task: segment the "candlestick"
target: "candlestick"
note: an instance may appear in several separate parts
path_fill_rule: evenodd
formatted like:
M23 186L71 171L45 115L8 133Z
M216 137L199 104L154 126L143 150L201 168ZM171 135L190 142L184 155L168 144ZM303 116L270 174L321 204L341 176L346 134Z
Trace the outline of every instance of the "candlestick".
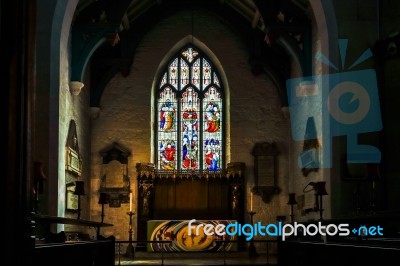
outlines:
M127 213L129 216L129 241L125 254L126 257L129 257L134 258L134 248L132 244L132 236L133 232L132 227L132 216L135 214L131 211Z
M255 247L254 243L253 238L251 238L249 246L249 257L257 257L258 255L258 254ZM247 213L250 215L250 224L253 225L253 216L257 213L253 211L251 211Z
M132 193L130 193L130 209L129 209L131 213L132 211Z
M251 192L250 205L250 210L252 213L253 209L253 192Z

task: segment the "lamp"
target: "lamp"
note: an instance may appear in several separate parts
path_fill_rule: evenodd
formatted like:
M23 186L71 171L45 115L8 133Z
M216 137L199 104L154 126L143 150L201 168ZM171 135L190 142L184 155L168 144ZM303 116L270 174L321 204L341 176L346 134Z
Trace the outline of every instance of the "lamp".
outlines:
M84 186L84 181L76 181L75 184L75 190L73 194L78 196L78 208L77 210L78 214L77 219L80 219L81 206L80 205L80 197L81 195L85 195Z
M319 207L320 216L320 220L322 220L323 207L322 196L327 195L329 195L328 194L325 187L326 182L324 181L320 181L315 184L316 196L318 197L319 201L318 205Z
M34 197L35 195L34 204L34 212L37 213L38 213L39 198L39 194L42 194L44 190L44 181L46 181L46 178L43 169L43 163L41 162L35 162L34 165Z
M295 196L295 193L289 193L289 199L287 203L289 205L291 205L291 213L290 215L292 224L294 222L294 218L293 205L296 205L297 203Z
M107 194L103 192L101 192L100 195L99 199L98 204L101 204L102 205L101 214L101 221L103 224L104 220L104 204L107 204L108 202Z

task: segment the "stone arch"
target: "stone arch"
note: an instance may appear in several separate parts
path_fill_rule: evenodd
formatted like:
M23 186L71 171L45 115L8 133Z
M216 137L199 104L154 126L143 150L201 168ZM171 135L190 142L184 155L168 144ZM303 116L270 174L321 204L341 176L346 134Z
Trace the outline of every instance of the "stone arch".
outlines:
M321 53L328 57L336 57L338 53L337 50L337 45L338 33L337 26L336 17L332 1L310 1L311 6L318 30L318 35L320 36L321 44ZM329 68L324 67L322 72L329 72Z
M37 61L36 74L37 86L36 93L40 96L49 96L47 97L37 97L35 104L35 130L41 134L36 134L35 141L34 156L41 159L47 166L49 176L58 177L58 179L54 178L49 178L48 182L49 194L48 202L59 202L59 204L49 204L49 208L48 212L53 215L63 216L65 209L64 199L65 199L65 171L59 167L60 163L60 158L64 158L64 141L60 138L59 131L59 111L60 105L59 98L61 86L61 53L62 49L67 49L69 35L72 19L78 0L66 1L59 0L55 1L49 0L37 1L37 43L37 58L41 59ZM47 132L42 128L48 128Z
M310 4L316 25L317 29L316 33L319 37L320 41L320 52L328 57L336 57L337 53L337 29L336 18L332 2L330 1L310 1ZM302 52L293 40L288 34L282 33L276 42L283 47L291 58L293 66L297 70L296 77L314 74L312 73L307 73L307 65L305 67ZM276 87L281 100L282 108L287 108L287 97L285 85L285 81L282 82L277 76L273 69L267 66L264 66L263 70L266 75L271 78ZM324 74L329 72L329 68L319 62L318 61L319 66ZM316 59L312 58L309 60L313 61Z

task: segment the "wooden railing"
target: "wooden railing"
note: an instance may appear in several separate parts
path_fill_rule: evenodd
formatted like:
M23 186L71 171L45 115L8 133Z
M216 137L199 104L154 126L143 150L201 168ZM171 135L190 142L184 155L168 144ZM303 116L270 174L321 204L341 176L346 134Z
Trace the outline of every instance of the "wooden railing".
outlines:
M247 246L248 244L248 249L249 257L258 257L264 255L266 259L266 265L270 265L270 248L271 244L277 245L278 240L276 239L262 240L255 240L253 239L249 241L237 240L216 240L216 242L222 242L223 247L225 247L227 243L234 243L243 244ZM266 250L263 252L257 251L256 247L256 243L261 244L257 246L260 247L260 245L265 244L265 246ZM226 249L222 247L223 257L223 262L225 266L226 264L226 257L227 259L226 253Z
M100 228L103 227L113 226L114 225L99 222L80 219L35 214L30 218L44 228L44 243L35 243L33 259L32 265L46 265L69 266L73 265L80 266L110 266L115 265L115 237L111 237L105 238L100 235ZM67 241L65 231L62 231L56 234L51 232L50 231L51 224L68 224L86 227L91 227L96 229L97 236L97 240L87 241Z
M81 241L62 243L39 244L35 246L32 265L46 265L69 266L73 265L80 266L110 266L115 265L115 242L111 237L110 239L93 241Z
M223 265L226 265L228 257L229 259L228 253L231 254L235 252L230 251L228 252L226 247L233 243L246 247L249 253L248 256L251 257L257 257L260 259L265 256L266 265L269 265L271 260L271 246L274 245L274 248L277 249L278 240L274 239L270 239L268 240L253 240L249 241L241 240L215 240L215 242L221 242L218 244L222 244L223 248L219 251L214 252L222 255ZM136 258L135 252L132 254L127 254L128 248L122 246L125 244L130 245L131 243L134 247L134 250L145 250L148 244L155 243L162 243L162 245L169 245L174 241L120 241L115 241L116 249L116 265L121 265L121 258L124 257L124 260L129 260L133 261L138 258ZM162 248L160 252L150 252L153 253L159 254L160 265L164 265L167 251L166 253ZM257 246L257 249L252 250L250 247L253 245ZM197 254L204 254L204 252L201 252ZM190 253L194 254L197 252L192 252Z
M130 258L130 259L134 259L136 247L137 248L139 247L146 248L148 244L153 243L162 243L162 245L166 244L170 244L173 242L171 241L123 241L119 240L114 242L116 243L118 265L121 265L121 255L123 255ZM127 251L130 249L127 247L126 251L122 253L122 244L134 245L133 246L133 252ZM161 253L161 265L164 265L164 249L162 249L160 253Z
M80 219L77 219L62 217L45 215L35 214L33 216L32 214L32 219L42 225L45 231L45 237L46 237L51 234L50 233L50 225L53 224L66 224L82 226L95 228L96 230L97 238L101 237L100 236L100 228L103 227L109 227L114 225L112 224L105 223L94 221L92 221Z

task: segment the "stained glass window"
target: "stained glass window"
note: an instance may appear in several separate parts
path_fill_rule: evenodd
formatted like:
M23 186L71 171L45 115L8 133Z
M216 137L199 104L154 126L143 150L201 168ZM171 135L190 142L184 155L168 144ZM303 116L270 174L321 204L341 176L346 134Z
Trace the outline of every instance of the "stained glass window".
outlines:
M170 60L160 78L157 96L157 113L156 154L157 168L161 170L192 170L196 171L205 170L214 171L223 169L223 144L224 100L219 75L212 63L200 50L193 46L189 46L180 51L175 57Z

